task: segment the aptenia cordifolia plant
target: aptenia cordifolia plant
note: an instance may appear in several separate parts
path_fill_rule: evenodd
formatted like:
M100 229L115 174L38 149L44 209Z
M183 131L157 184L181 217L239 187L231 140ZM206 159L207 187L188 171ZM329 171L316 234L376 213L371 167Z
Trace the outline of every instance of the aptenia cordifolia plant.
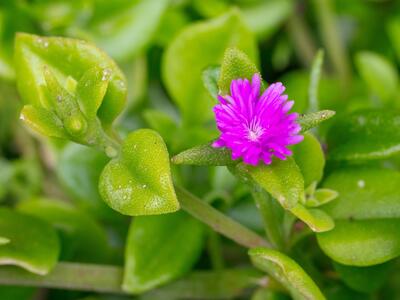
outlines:
M398 71L391 59L400 52L400 19L393 14L400 11L399 4L335 0L170 1L164 0L88 1L13 1L0 7L0 299L13 300L44 299L147 299L151 300L200 299L333 299L399 299L400 213L399 132ZM333 3L343 15L353 14L363 35L384 35L369 23L381 24L385 15L385 38L377 39L372 52L359 49L372 46L349 30L344 40L335 17ZM309 26L309 5L318 27ZM325 51L315 48L317 33ZM354 73L347 51L354 51Z

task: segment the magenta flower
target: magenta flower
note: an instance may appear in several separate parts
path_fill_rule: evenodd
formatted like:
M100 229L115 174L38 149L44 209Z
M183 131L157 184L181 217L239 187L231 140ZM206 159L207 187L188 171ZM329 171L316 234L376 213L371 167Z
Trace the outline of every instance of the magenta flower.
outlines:
M213 143L213 147L226 147L232 149L232 159L242 158L245 163L253 165L258 165L260 158L266 165L271 164L273 155L283 160L293 152L286 147L303 141L303 136L297 134L301 129L300 125L296 123L298 113L288 113L295 101L287 101L288 96L283 94L285 87L280 82L272 84L260 95L261 80L260 75L256 73L253 77L251 83L246 79L241 79L233 80L230 87L230 95L222 96L218 96L219 103L214 108L217 126L221 134L218 140Z

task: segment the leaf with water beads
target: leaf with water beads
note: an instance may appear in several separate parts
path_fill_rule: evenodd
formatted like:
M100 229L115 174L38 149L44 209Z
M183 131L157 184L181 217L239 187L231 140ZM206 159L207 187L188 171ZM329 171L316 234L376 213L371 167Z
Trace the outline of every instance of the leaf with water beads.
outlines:
M169 213L179 210L179 206L173 185L170 169L168 152L165 144L161 137L157 132L147 129L140 129L128 135L122 146L120 156L109 162L105 167L100 177L99 187L102 198L113 209L123 214L135 216L140 215L153 215Z

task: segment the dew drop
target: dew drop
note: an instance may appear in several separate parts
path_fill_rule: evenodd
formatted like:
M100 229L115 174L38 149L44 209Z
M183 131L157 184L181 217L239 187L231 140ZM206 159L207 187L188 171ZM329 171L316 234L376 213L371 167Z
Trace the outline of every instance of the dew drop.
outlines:
M143 183L142 188L146 188L147 186L148 185L144 184Z
M102 77L101 80L104 81L109 80L111 75L111 70L109 69L104 69L102 73Z
M358 187L362 189L363 188L365 187L365 181L363 180L358 180L357 185Z

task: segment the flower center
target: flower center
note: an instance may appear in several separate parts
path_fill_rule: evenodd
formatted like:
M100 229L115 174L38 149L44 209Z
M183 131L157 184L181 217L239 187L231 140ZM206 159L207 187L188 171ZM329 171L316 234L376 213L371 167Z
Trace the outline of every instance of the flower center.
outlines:
M254 122L252 122L249 127L248 130L247 138L251 141L258 141L260 137L264 132L264 128L258 124Z

